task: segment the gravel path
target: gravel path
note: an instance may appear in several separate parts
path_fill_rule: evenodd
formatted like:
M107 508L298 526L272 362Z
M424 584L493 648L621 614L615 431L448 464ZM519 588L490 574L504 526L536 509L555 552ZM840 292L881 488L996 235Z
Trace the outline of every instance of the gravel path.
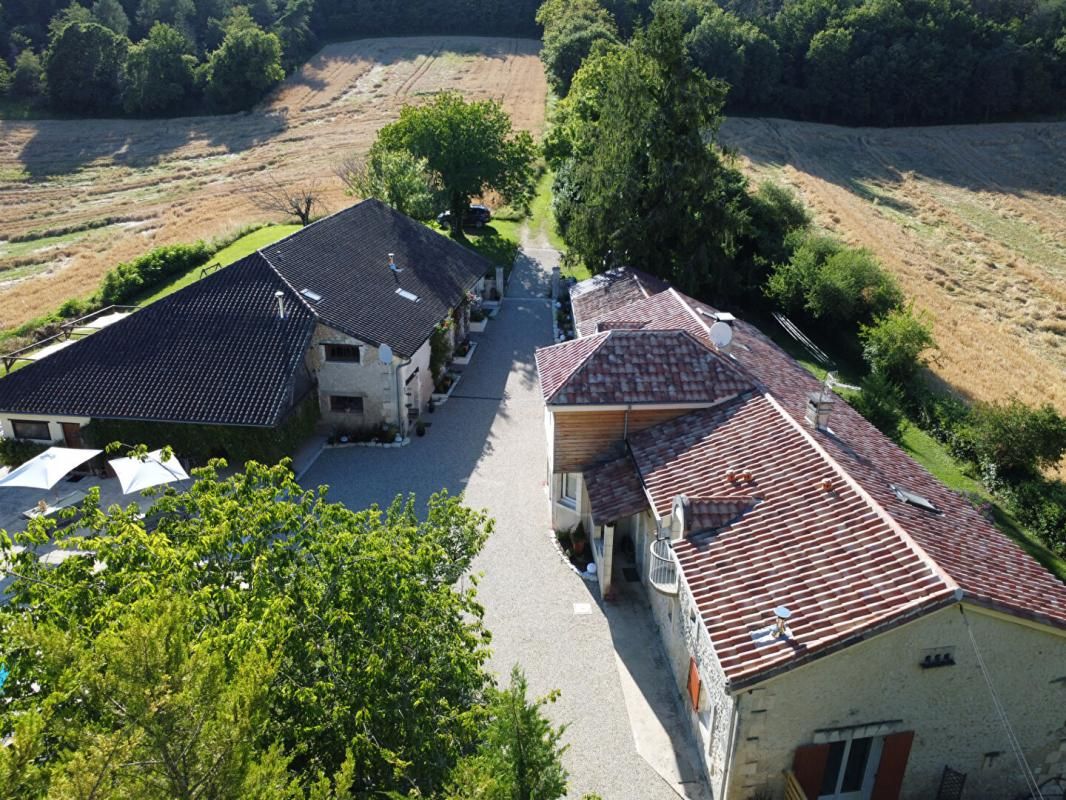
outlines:
M607 617L600 608L597 591L561 561L549 536L550 521L545 486L546 455L542 406L533 359L534 348L551 343L551 307L547 297L551 268L559 256L552 250L529 249L515 268L500 315L479 338L479 347L451 399L433 415L429 433L403 449L327 449L303 478L304 485L331 484L330 498L356 508L390 501L397 492L414 491L420 502L441 487L464 492L470 506L487 508L496 520L496 529L474 565L481 574L478 591L493 638L492 670L505 676L515 662L524 667L533 693L540 695L558 688L562 696L548 711L555 721L567 723L565 764L571 775L570 798L594 791L606 800L671 800L678 796L636 751ZM646 630L652 647L660 647L653 627ZM575 604L585 604L585 613L575 613Z

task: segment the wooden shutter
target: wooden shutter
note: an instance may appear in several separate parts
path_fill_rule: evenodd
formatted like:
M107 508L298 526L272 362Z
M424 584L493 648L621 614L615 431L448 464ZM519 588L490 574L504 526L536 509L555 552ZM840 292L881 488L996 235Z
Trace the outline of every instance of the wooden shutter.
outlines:
M905 731L885 737L880 760L873 790L871 796L871 800L898 800L914 735L914 731Z
M796 780L802 788L806 797L810 800L815 800L820 793L830 748L828 744L799 746L795 751L792 770Z
M699 710L699 699L701 683L696 662L694 658L690 658L690 666L688 676L687 688L693 709Z

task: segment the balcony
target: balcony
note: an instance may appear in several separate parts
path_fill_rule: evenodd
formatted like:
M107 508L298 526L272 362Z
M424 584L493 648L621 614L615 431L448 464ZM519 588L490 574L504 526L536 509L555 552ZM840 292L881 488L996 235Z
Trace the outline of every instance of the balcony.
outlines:
M677 561L669 539L656 539L650 546L651 559L649 567L649 581L655 590L665 595L673 596L677 595L679 586Z

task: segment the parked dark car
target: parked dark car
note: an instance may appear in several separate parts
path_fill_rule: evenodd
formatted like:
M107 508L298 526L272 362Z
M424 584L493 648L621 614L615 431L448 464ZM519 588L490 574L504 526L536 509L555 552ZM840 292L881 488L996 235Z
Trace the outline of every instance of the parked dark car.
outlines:
M463 223L464 228L471 227L478 228L482 227L492 220L491 211L485 206L481 204L473 204L469 206L464 214ZM440 225L444 227L449 227L451 222L451 211L445 211L438 215L437 220Z

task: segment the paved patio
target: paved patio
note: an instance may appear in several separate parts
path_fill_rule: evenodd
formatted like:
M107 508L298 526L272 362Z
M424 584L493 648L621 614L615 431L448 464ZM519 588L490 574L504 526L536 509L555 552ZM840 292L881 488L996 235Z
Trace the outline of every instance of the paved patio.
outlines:
M536 694L559 688L562 696L549 712L555 721L568 723L566 765L571 775L570 797L594 791L607 800L650 800L708 796L695 768L697 756L647 608L639 593L631 593L623 603L604 607L594 585L585 582L560 560L549 533L543 412L533 361L534 348L551 343L551 306L547 297L550 269L559 255L552 250L527 250L514 271L500 314L479 338L476 354L451 399L426 420L432 423L426 436L398 449L326 449L302 477L304 485L330 484L330 499L358 508L390 502L398 492L415 492L420 502L441 488L464 493L470 506L488 508L497 525L474 569L483 574L478 591L493 638L492 669L505 676L514 662L522 665Z

